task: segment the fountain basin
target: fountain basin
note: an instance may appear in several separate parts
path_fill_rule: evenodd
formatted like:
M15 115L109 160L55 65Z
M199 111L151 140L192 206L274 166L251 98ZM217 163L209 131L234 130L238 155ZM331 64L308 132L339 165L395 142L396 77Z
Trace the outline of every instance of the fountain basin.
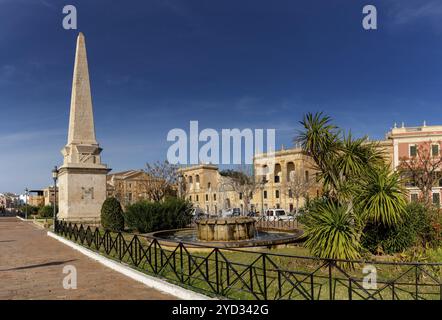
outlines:
M164 230L146 234L151 238L156 239L166 246L175 247L179 242L186 244L186 247L193 248L200 248L200 249L213 247L228 248L257 247L265 246L266 247L272 247L280 245L284 245L300 241L303 231L295 229L290 232L272 231L264 231L258 230L255 236L251 239L235 241L202 241L198 239L197 229L193 228L188 228L186 229Z
M212 218L198 220L196 223L197 229L197 236L198 240L211 242L224 241L238 241L252 239L256 235L255 219L246 217L233 217L229 218Z

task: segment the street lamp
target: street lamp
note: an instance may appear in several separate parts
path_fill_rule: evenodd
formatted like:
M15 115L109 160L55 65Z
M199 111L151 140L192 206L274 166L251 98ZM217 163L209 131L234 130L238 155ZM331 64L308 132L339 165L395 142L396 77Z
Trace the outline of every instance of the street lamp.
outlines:
M27 219L28 215L28 192L29 192L28 188L25 188L25 219Z
M54 231L56 231L56 206L57 200L56 202L57 196L56 198L57 192L57 184L58 174L58 170L57 166L54 166L54 168L52 171L52 176L54 183L54 194L53 213L53 219Z

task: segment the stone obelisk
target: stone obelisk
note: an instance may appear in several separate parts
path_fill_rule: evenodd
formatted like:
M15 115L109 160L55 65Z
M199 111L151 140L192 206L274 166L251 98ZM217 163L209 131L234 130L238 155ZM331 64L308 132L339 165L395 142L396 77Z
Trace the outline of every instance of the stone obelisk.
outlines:
M106 197L106 175L110 171L105 164L102 164L100 154L102 150L96 140L90 84L84 34L80 33L77 40L74 69L67 145L61 151L64 157L63 165L59 168L59 210L58 219L77 222L99 223L101 207Z

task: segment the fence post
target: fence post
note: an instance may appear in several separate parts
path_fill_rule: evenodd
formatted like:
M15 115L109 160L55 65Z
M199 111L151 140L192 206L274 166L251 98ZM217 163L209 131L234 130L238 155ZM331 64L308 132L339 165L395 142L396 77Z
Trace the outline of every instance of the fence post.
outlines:
M328 260L328 269L329 285L329 300L333 300L332 287L332 267L331 262L332 261Z
M314 278L313 274L310 275L311 287L311 300L314 300Z
M352 299L352 280L350 276L349 278L349 284L348 291L348 295L350 302Z
M267 282L266 275L267 277L266 268L266 254L262 254L263 262L262 260L263 268L263 277L264 295L264 299L267 300Z
M415 300L419 300L418 297L418 266L416 263L415 268L415 296L416 294L415 299Z
M181 278L181 282L184 283L184 277L183 260L183 245L181 241L180 244L180 268Z
M219 294L219 272L218 255L218 248L215 248L215 266L216 278L215 276L216 282L216 293Z
M154 260L155 258L154 266L155 270L154 271L156 275L157 273L158 268L157 265L157 241L158 240L154 239Z

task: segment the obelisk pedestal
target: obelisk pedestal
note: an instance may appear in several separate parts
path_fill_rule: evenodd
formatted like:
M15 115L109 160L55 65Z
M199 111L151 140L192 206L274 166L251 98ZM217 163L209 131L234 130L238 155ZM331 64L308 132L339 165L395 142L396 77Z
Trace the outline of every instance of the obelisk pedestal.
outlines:
M100 154L102 150L96 139L87 59L84 35L80 33L77 40L70 111L68 138L67 144L61 151L64 157L63 165L59 168L59 210L58 219L74 222L90 223L99 224L101 207L106 198L106 175L110 171L105 164L102 164Z

